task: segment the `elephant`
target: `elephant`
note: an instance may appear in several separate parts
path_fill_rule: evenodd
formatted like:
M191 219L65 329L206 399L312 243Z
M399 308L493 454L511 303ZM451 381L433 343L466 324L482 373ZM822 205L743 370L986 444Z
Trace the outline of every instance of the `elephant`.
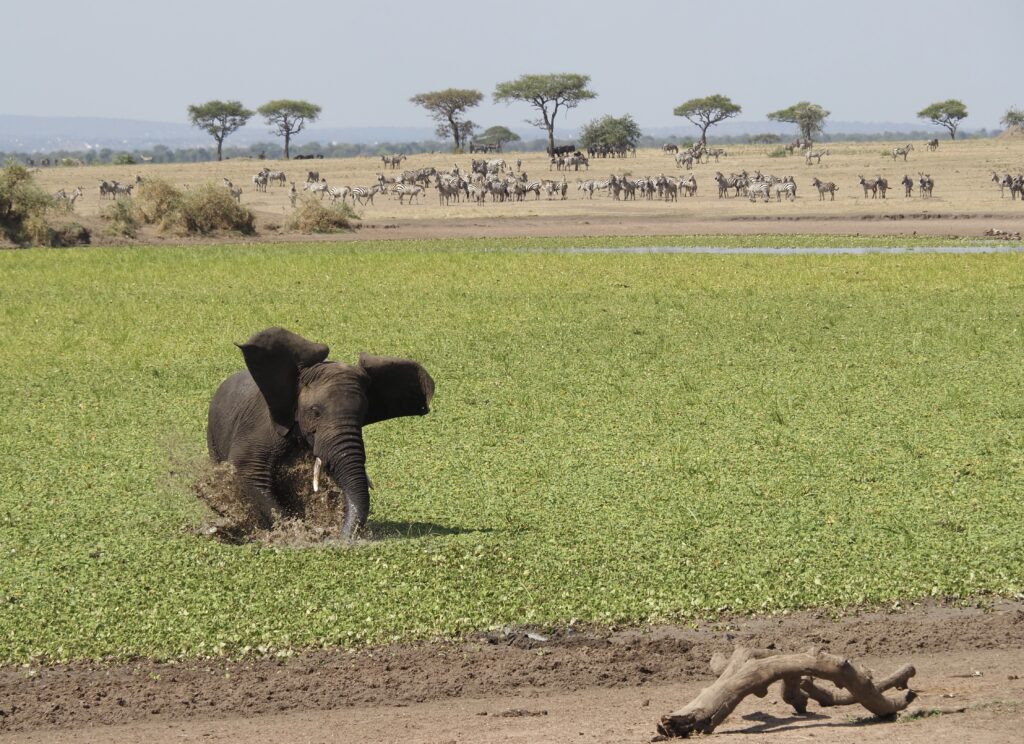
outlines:
M322 466L344 493L345 508L340 537L352 541L366 523L370 505L362 426L393 418L427 415L436 385L424 366L413 360L360 353L357 366L327 359L329 346L308 340L282 327L271 327L255 334L239 346L247 368L227 378L218 388L209 405L207 433L208 452L213 462L232 464L243 496L254 508L261 526L269 526L280 503L274 489L276 469L291 457L311 454L315 459L314 491Z

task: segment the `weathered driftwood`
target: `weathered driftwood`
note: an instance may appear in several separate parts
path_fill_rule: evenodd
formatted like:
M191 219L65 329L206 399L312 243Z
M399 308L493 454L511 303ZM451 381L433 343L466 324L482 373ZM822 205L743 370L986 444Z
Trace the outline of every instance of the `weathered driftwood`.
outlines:
M812 699L825 706L860 704L876 716L889 718L904 709L916 696L910 689L898 698L887 698L882 692L891 688L905 689L908 681L915 673L914 666L907 665L878 683L873 681L870 672L845 658L812 649L804 653L784 654L774 650L740 648L736 649L729 659L717 654L712 658L711 667L713 672L720 675L717 681L705 689L685 707L663 717L658 725L659 734L669 737L686 737L695 732L709 734L726 719L743 699L752 693L760 698L766 695L771 684L782 680L782 698L799 714L805 714L808 700ZM827 680L846 692L833 691L815 684L815 677Z

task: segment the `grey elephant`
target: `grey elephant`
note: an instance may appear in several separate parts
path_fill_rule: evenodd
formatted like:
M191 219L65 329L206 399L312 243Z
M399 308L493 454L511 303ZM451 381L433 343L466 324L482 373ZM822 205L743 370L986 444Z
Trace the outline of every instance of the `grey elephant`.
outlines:
M407 359L360 354L358 366L327 360L328 346L312 342L284 328L275 327L258 332L240 347L247 368L226 379L216 391L209 406L207 438L210 457L216 462L230 462L234 467L244 497L254 506L262 526L269 526L279 501L273 490L275 470L290 457L308 453L315 458L314 489L322 466L341 488L346 502L341 532L342 539L352 539L365 524L369 511L369 482L366 472L362 426L393 418L427 414L435 388L434 381L421 364Z

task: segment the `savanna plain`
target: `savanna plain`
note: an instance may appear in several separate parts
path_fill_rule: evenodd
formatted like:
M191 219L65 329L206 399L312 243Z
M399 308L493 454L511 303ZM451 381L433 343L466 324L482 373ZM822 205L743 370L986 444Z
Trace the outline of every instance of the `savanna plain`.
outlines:
M754 741L792 741L815 732L831 741L932 741L974 734L977 741L1012 741L1024 698L1024 488L1024 255L743 256L563 254L559 247L613 243L580 227L574 237L379 241L302 242L29 250L0 252L0 408L6 425L0 436L0 735L13 741L647 741L658 717L709 683L708 656L741 641L793 649L815 644L889 668L909 660L919 666L919 714L880 726L849 712L795 719L766 701L747 702L728 727ZM205 468L205 409L218 382L244 365L234 342L274 324L331 345L331 357L352 362L361 350L417 358L438 382L430 415L367 427L368 470L374 482L369 538L352 545L228 545L206 535L211 516L190 488ZM719 200L707 172L697 172L703 193L676 204L569 201L446 207L385 202L364 209L364 221L473 220L486 216L560 211L565 235L600 210L636 210L656 221L669 210L723 210L731 219L781 209L814 215L833 206L805 188L796 204ZM950 144L911 157L949 158L931 201L913 198L914 208L967 214L952 235L971 238L1016 207L987 178L1006 143ZM912 199L863 200L853 193L861 160L891 175L918 165L889 164L876 143L852 146L835 209L854 221L867 209L896 214ZM159 166L169 180L208 180L255 167L234 161L214 166ZM284 188L253 203L264 225L289 208ZM764 171L819 174L813 165L771 158ZM774 238L776 245L857 243L846 237ZM343 180L349 161L314 161L331 180ZM928 241L886 236L860 241L913 246ZM663 245L698 240L679 235L632 240ZM757 237L719 239L727 245L764 242Z

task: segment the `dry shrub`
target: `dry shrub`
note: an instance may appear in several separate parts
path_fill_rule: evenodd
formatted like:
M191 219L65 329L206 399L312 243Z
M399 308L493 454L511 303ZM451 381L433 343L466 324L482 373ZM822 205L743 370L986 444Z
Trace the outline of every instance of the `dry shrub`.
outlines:
M182 228L189 233L207 234L219 230L233 231L248 235L255 233L255 218L252 212L238 203L224 187L211 184L206 184L184 194L179 214Z
M152 178L147 180L137 188L132 204L133 213L142 223L159 225L161 229L178 231L188 234L207 234L220 230L233 231L248 235L255 233L255 217L251 211L237 203L226 189L221 186L206 184L190 190L180 189L161 179Z
M113 202L101 212L101 217L110 223L109 229L113 233L125 237L134 238L137 232L139 221L137 214L137 210L130 200L121 199Z
M16 244L53 245L53 231L46 219L46 211L55 206L54 199L37 185L28 169L18 163L10 163L0 170L0 230L8 240Z
M300 199L300 203L288 222L289 230L305 233L327 233L353 229L352 222L358 220L358 216L348 204L324 204L322 200L309 196Z
M131 201L131 208L138 220L146 224L156 224L162 227L167 226L169 220L180 208L184 191L176 187L163 179L155 178L149 178L136 189Z
M313 458L306 456L297 458L280 466L275 479L274 492L280 495L281 511L275 512L273 522L269 529L260 525L257 512L244 496L232 465L225 463L207 466L193 484L193 492L219 516L213 522L201 528L204 535L232 544L255 542L280 546L301 547L325 543L338 538L344 513L344 501L341 490L326 473L322 470L319 493L312 490Z

